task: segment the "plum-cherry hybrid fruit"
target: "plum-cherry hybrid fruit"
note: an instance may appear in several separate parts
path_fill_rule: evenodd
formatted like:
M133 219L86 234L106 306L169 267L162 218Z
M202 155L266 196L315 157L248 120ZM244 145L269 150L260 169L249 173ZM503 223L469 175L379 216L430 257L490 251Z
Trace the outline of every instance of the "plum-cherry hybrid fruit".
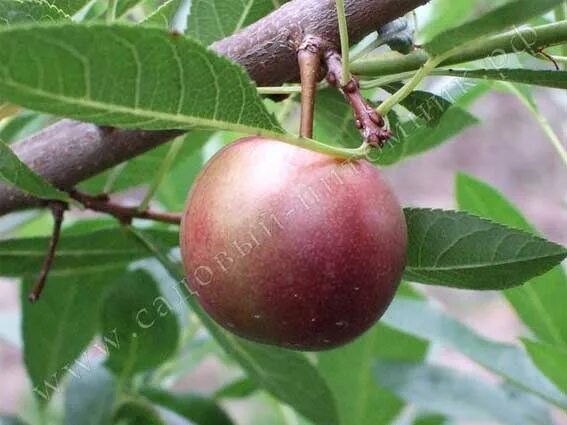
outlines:
M222 326L238 335L259 342L301 350L322 350L345 344L363 333L379 319L390 303L399 284L405 263L407 238L405 219L398 201L376 168L364 160L349 162L273 140L250 136L229 145L208 162L198 177L189 195L181 228L181 248L184 265L190 288L204 309Z

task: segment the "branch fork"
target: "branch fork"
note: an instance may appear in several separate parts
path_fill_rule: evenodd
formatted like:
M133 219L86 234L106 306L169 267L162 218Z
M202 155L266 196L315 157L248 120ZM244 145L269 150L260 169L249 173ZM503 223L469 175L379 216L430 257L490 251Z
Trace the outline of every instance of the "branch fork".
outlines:
M349 81L341 85L342 67L342 60L340 54L322 39L308 35L298 49L297 55L300 72L302 93L301 104L301 113L300 136L312 139L315 96L318 82L323 76L322 70L326 68L326 78L329 84L340 90L353 109L355 124L360 131L365 144L377 147L383 147L385 143L391 136L390 131L385 128L385 122L383 118L368 102L361 93L357 79L351 76Z

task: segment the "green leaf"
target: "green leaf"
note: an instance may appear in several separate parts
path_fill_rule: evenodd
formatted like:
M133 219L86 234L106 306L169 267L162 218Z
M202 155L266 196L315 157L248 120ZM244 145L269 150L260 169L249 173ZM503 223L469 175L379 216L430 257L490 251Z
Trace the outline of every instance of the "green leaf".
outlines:
M19 418L15 416L6 416L2 415L1 417L0 415L0 425L27 425L24 421Z
M87 369L72 376L66 389L65 404L65 425L98 425L110 423L115 400L116 390L116 383L114 377L104 366L100 365L95 367L87 363L86 365Z
M535 368L530 360L522 350L513 345L498 342L484 338L468 327L454 319L429 303L422 301L410 300L404 297L396 297L381 321L386 325L415 337L430 341L459 352L495 374L520 388L531 392L561 408L567 408L567 396L560 391L540 372Z
M45 0L3 0L0 3L0 25L6 25L29 22L53 21L69 19L69 16L52 4Z
M466 21L472 13L476 5L475 0L461 0L457 2L450 0L433 0L429 5L430 16L427 22L420 29L420 36L424 39L431 39L441 33L453 27L460 25Z
M114 270L123 268L133 261L149 257L147 251L143 249L129 233L121 227L112 227L105 229L78 234L68 235L64 231L58 246L50 273L50 277L60 277L81 274L86 275L110 273ZM36 275L40 270L46 254L50 238L46 237L33 237L0 241L0 276L9 276ZM178 246L178 234L174 232L154 231L149 231L167 242L170 247Z
M219 399L226 398L230 399L233 398L245 398L255 393L258 389L258 385L253 381L246 377L238 379L226 385L215 392L215 398Z
M411 361L418 361L424 358L428 343L379 324L352 343L338 349L318 354L318 365L319 369L331 387L338 405L341 425L359 425L363 424L382 425L389 425L399 414L404 404L388 391L377 387L373 377L373 369L374 362L377 358L400 359Z
M128 398L120 404L117 408L113 418L113 425L138 425L142 424L147 425L167 425L155 407L144 400L139 398Z
M22 287L22 296L23 320L22 324L24 345L24 361L33 386L33 392L39 402L45 404L55 392L60 391L61 380L68 373L80 373L86 360L80 360L75 366L74 363L92 340L98 328L98 311L109 281L114 275L105 274L91 274L87 276L70 276L63 278L50 276L45 289L39 302L32 304L28 302L28 295L34 283L31 279L24 280Z
M119 0L117 4L116 13L116 17L122 17L128 13L131 10L143 1L144 0Z
M567 71L530 70L522 69L498 68L500 69L453 69L442 72L449 76L477 79L495 80L535 85L545 87L563 89L567 89Z
M416 117L421 118L426 125L430 127L436 127L443 116L453 105L451 102L440 96L429 92L421 91L413 91L412 93L400 102L400 104L413 113ZM396 93L403 85L395 83L380 87L383 89L391 93Z
M238 337L226 331L216 324L204 311L193 296L187 296L186 299L192 310L223 349L238 362L251 378L277 398L293 407L296 411L315 423L322 423L326 425L333 425L338 424L337 409L332 393L327 384L319 372L303 354L292 351L254 343ZM175 282L183 284L185 280L179 264L173 262L164 253L168 252L170 247L162 243L159 239L137 229L132 229L140 242L148 251L154 255Z
M115 177L112 186L112 191L120 191L135 186L153 181L165 158L170 148L171 144L165 144L146 153L130 160L122 165L120 171ZM204 131L195 131L183 136L183 142L180 151L177 153L169 173L173 173L177 169L182 167L185 172L187 167L194 168L191 159L196 156L200 156L200 150L210 137L210 132ZM107 182L114 171L111 170L96 176L80 184L81 190L91 193L103 193ZM190 189L192 180L178 180L176 189L185 192L185 196ZM199 161L198 168L193 171L198 172L201 167L201 161Z
M21 161L7 144L0 140L0 180L17 187L25 192L40 198L65 201L69 200L69 196L64 192L60 191L34 172L25 164Z
M390 123L393 129L393 139L382 149L376 149L371 154L371 160L376 163L383 166L391 165L405 159L428 151L437 147L453 138L467 128L478 123L478 119L464 109L453 106L443 116L439 123L433 128L429 127L422 119L416 119L400 123L396 120L390 119Z
M537 367L567 395L567 352L559 348L549 345L527 340L522 341L526 349Z
M188 34L200 40L206 45L210 44L225 37L229 36L266 15L274 9L274 4L272 0L192 0L191 13L188 19Z
M101 324L103 334L116 333L119 348L110 350L106 365L119 376L129 376L137 372L157 367L174 354L178 346L179 326L172 306L161 294L151 275L139 270L125 275L117 282L104 301L101 312Z
M567 255L565 248L525 232L500 225L478 217L461 212L410 208L405 210L408 227L408 259L405 274L406 279L419 282L465 289L488 290L502 289L520 285L525 282L548 271L559 264Z
M545 405L518 390L505 385L492 385L475 377L465 375L451 369L424 364L382 360L377 362L375 368L375 375L379 384L392 391L403 399L429 412L441 414L457 419L479 421L498 421L499 423L513 425L550 424L549 414Z
M95 25L59 24L36 26L32 29L12 26L0 30L0 97L7 100L33 109L103 125L152 130L178 128L188 129L197 127L230 130L246 133L281 132L274 118L268 113L249 78L242 68L186 37L172 35L159 29L116 25ZM34 51L32 58L24 52Z
M50 116L29 111L25 111L13 117L4 124L0 129L0 140L3 140L9 144L25 138L37 132L49 124L52 118Z
M176 394L155 388L142 388L140 394L155 404L174 412L180 416L189 420L192 424L199 425L233 425L233 422L223 409L214 401L205 397L190 393L180 394Z
M156 26L165 29L169 29L172 21L176 13L181 2L181 0L167 0L162 4L152 13L145 18L142 22L142 24L150 26Z
M431 117L442 116L432 129L425 120L418 118L402 123L390 118L390 124L394 134L392 141L382 149L376 149L371 152L369 159L381 165L391 165L402 160L434 148L458 134L471 125L478 123L477 119L465 110L455 105L451 107L442 114L433 114L437 106L437 97L433 98L418 94L410 98L406 104L419 114L423 115L427 114ZM323 90L317 94L315 113L315 133L316 139L331 144L353 147L360 146L361 136L355 126L351 109L340 94L332 90ZM417 103L423 99L426 103Z
M447 418L443 416L437 415L425 415L420 417L414 421L413 425L443 425L447 423Z
M567 347L567 311L562 300L567 299L567 278L563 269L559 266L545 274L532 279L522 287L506 290L504 294L522 320L542 341ZM525 231L533 233L534 229L527 221L518 209L513 205L499 192L492 187L470 176L461 174L457 176L456 187L457 199L459 208L470 212Z
M64 12L69 15L73 15L89 3L89 0L46 0L51 4Z
M455 48L475 39L488 36L495 33L523 23L534 17L538 16L547 12L563 2L565 0L513 0L502 6L494 9L488 13L461 26L444 32L425 44L424 49L428 51L431 55L438 56Z

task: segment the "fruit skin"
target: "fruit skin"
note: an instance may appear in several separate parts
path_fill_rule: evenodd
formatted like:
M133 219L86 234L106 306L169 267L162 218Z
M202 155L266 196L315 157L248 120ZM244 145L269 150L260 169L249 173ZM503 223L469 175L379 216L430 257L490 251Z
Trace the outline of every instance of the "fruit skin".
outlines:
M222 326L238 335L259 342L301 350L323 350L343 345L363 333L380 318L390 303L400 282L406 259L407 238L405 218L398 201L376 168L365 160L348 162L276 141L250 136L231 144L218 153L202 170L189 195L181 227L181 251L189 287L204 309Z

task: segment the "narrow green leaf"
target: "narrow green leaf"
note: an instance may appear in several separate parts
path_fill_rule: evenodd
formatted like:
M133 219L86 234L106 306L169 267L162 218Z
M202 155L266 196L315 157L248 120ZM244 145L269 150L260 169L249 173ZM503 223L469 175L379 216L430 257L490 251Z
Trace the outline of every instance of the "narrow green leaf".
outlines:
M86 6L89 0L47 0L50 4L58 8L64 12L69 15L73 15L85 6Z
M274 4L272 0L192 0L191 13L188 19L188 34L200 40L206 45L210 44L225 37L229 36L269 13L274 9Z
M372 161L383 166L391 165L407 158L424 152L439 146L478 121L472 114L457 106L453 106L444 112L434 128L431 128L425 120L418 118L402 123L390 118L390 125L393 132L393 138L383 149L375 149L369 156ZM351 109L340 94L330 90L324 90L318 93L315 114L315 131L316 139L332 144L353 147L359 146L361 137L354 123ZM423 110L422 115L427 114L432 117L432 112L437 108L435 100L424 105L412 101L411 106L415 111Z
M67 201L69 200L69 196L64 192L60 191L34 172L25 164L21 161L7 144L0 140L0 180L4 180L7 183L15 186L25 192L40 198Z
M475 0L461 0L457 2L453 0L433 0L429 5L430 15L426 23L419 29L420 36L424 39L431 39L441 33L449 29L463 24L471 15L476 5Z
M428 92L415 90L399 103L425 122L428 127L436 127L443 116L453 105L453 104L444 98L435 94ZM402 84L390 84L380 88L392 93L397 92L402 86Z
M258 385L253 381L246 377L238 379L226 385L215 392L215 398L219 399L228 398L243 398L247 397L251 395L258 390Z
M468 327L454 319L429 303L422 301L410 300L404 297L396 297L385 315L381 320L384 324L400 331L441 345L457 351L466 356L505 380L550 402L561 408L567 408L567 396L560 391L540 372L535 368L530 360L522 350L513 345L498 342L484 338Z
M113 180L112 191L119 191L150 182L153 180L170 148L170 144L166 144L130 160L122 165L120 171ZM199 155L200 150L210 137L210 132L204 131L193 131L183 137L183 142L180 150L176 156L170 171L172 173L179 168L183 168L185 172L195 171L196 174L201 167L201 160L197 169L192 170L191 158ZM81 190L91 193L102 193L110 176L115 171L108 171L92 178L80 184ZM191 180L177 180L177 190L185 192L187 194L191 186Z
M30 278L23 281L21 299L23 311L23 319L24 361L33 386L34 395L41 404L46 403L56 391L60 391L61 379L69 372L81 372L81 366L74 363L92 340L98 328L98 311L109 281L115 275L103 274L92 274L88 276L72 276L61 278L50 276L46 287L39 302L32 305L28 300L28 295L34 283Z
M0 30L0 98L37 110L103 125L152 130L178 128L188 129L197 127L230 130L246 133L281 131L274 118L268 113L249 78L242 68L186 37L173 35L159 29L119 25L109 26L97 24L85 25L60 23L49 25L37 25L32 28L11 26ZM33 59L25 52L33 51Z
M119 0L117 4L116 13L116 17L122 17L128 13L131 10L143 1L144 0Z
M106 365L119 376L130 376L137 372L157 367L174 354L178 346L179 328L175 314L171 305L161 294L156 284L150 275L142 271L135 271L122 276L105 299L101 311L101 325L103 335L115 333L119 346L115 349L110 350Z
M67 235L65 231L61 238L50 273L50 277L61 277L69 275L84 274L88 275L109 273L113 270L124 268L130 262L148 257L147 251L140 247L134 238L122 228L114 227L78 234ZM0 276L11 276L18 277L24 275L37 275L44 260L50 238L46 237L33 237L0 241ZM167 242L170 247L178 246L178 236L177 232L149 231Z
M445 32L437 36L432 40L425 44L424 48L432 55L437 56L449 51L454 48L475 39L487 36L507 29L515 25L519 25L552 9L563 2L565 0L513 0L502 6L494 9L488 13L463 25Z
M453 69L442 72L445 74L451 76L476 79L495 80L520 83L545 87L563 89L567 89L567 71L530 70L522 69L498 68L500 69Z
M187 301L194 312L223 349L236 360L252 379L277 398L293 407L296 411L315 423L333 425L338 424L337 409L332 393L327 384L319 372L303 354L292 351L259 344L245 340L225 331L215 323L204 311L193 296L187 296ZM174 281L178 283L185 281L180 265L171 261L164 253L168 252L170 248L157 238L135 228L134 233L138 238L142 246L146 247L162 265Z
M532 279L522 287L506 290L504 294L522 320L542 341L567 347L567 311L562 300L567 299L567 278L562 267L558 266L547 273ZM513 205L499 192L487 184L467 175L461 174L457 178L456 185L457 201L460 208L467 211L528 232L533 233L534 229L517 208Z
M27 425L24 421L19 418L15 416L6 416L2 415L1 417L0 415L0 425Z
M142 22L143 25L154 26L164 29L170 29L171 23L180 4L182 0L167 0L156 9L156 10L146 17Z
M46 0L3 0L0 3L0 25L7 25L28 22L55 21L69 19L68 15Z
M30 111L24 111L9 119L0 129L0 140L4 140L6 143L11 144L16 141L21 140L37 132L49 124L52 118L48 115L40 114Z
M391 165L404 159L424 153L437 147L450 140L470 126L478 124L479 120L463 108L457 106L453 106L447 110L437 125L433 128L429 127L423 119L419 118L401 122L395 113L391 112L388 117L393 134L392 138L382 150L374 150L371 154L371 160L376 163L383 166Z
M141 398L127 398L119 404L113 417L112 425L138 425L142 424L147 425L167 425L155 407Z
M192 424L199 425L233 425L233 422L224 410L214 401L205 397L190 393L180 394L176 394L155 388L141 388L140 394L155 404L174 412L180 416L189 420Z
M532 359L539 369L566 394L567 394L567 352L559 348L549 345L528 340L524 340L524 345Z
M405 210L408 227L408 260L405 275L406 279L418 282L466 289L495 290L517 286L548 271L559 264L567 255L567 250L558 245L522 231L510 228L461 212L411 208Z
M424 358L428 343L379 324L370 329L367 333L352 343L342 348L318 354L318 367L330 386L337 401L341 425L359 425L363 424L382 425L389 425L400 413L404 405L398 398L393 396L390 392L376 386L373 376L373 368L374 362L377 358L413 361L419 361Z
M97 425L110 423L115 401L116 389L115 377L103 366L99 365L95 367L89 363L85 363L85 370L78 370L76 374L72 375L66 390L65 403L65 425Z
M414 421L413 425L445 425L447 422L447 418L443 416L439 415L425 415L418 418Z
M403 399L429 412L445 415L455 419L478 421L498 421L499 423L512 425L551 424L549 413L545 405L520 391L505 385L492 385L475 377L465 375L451 369L424 364L393 361L377 361L375 368L375 375L379 384L389 389Z

